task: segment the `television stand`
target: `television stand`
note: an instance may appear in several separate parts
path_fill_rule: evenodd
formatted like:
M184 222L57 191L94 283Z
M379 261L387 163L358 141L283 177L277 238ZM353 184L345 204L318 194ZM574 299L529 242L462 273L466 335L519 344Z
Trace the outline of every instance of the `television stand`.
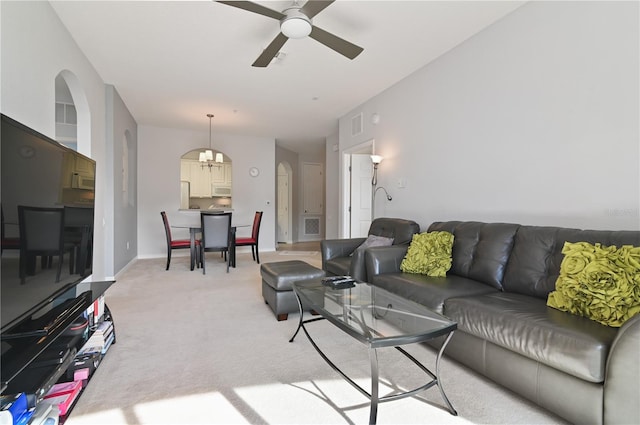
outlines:
M86 356L80 358L79 354L88 340L92 337L99 328L109 328L109 343L105 347L115 342L115 329L112 316L108 306L104 304L104 311L95 323L89 313L114 281L79 283L69 290L55 298L48 305L24 318L0 335L2 350L0 361L1 377L1 395L5 396L22 393L26 394L28 407L32 408L43 402L45 396L55 383L79 380L89 380L106 351L98 353L92 352L86 367L88 371L75 376L73 372L78 369L84 369ZM69 414L73 405L67 408L65 416ZM77 320L85 316L87 320ZM83 326L77 326L79 321Z

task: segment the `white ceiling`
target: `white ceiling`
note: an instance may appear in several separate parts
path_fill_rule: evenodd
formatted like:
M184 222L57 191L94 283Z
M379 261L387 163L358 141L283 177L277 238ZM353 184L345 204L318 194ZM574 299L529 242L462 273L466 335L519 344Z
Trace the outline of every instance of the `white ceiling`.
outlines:
M310 152L324 147L324 137L336 132L339 117L425 65L523 4L519 1L378 1L338 0L315 17L312 24L365 48L355 60L349 60L312 39L288 40L282 50L287 56L265 68L255 68L250 65L279 32L279 22L273 19L209 0L197 1L51 1L53 8L105 82L114 85L139 125L145 125L209 131L208 113L214 114L213 124L214 132L274 137L280 145L299 152ZM281 12L292 1L258 1L263 5Z

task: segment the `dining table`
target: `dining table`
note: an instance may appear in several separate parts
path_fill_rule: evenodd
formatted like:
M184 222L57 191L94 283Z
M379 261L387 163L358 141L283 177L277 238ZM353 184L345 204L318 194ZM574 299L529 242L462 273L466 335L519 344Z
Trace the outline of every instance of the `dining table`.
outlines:
M196 258L196 239L198 234L202 232L201 223L188 223L171 225L171 227L179 229L189 229L190 235L190 269L192 272L195 268ZM236 250L235 237L237 228L250 227L250 224L232 224L230 237L231 243L228 255L229 257L230 266L234 268L236 267Z

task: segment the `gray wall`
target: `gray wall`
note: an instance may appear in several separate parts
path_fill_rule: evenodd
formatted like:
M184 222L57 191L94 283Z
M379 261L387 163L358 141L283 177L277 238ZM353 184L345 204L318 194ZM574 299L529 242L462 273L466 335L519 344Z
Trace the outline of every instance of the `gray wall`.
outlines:
M339 124L340 151L374 138L377 152L385 157L379 169L379 184L389 189L394 199L378 214L415 219L424 228L436 220L458 220L501 221L540 225L554 225L596 229L640 229L639 32L639 2L529 2L425 67L344 115ZM365 131L356 137L350 135L350 119L361 111L364 116ZM369 118L375 113L380 114L380 122L374 126Z
M113 271L119 271L136 257L138 245L137 239L137 124L113 85L106 85L107 116L107 133L106 142L108 146L108 167L112 176L110 191L113 202L108 203L110 209L109 213L113 220L113 234L106 235L107 242L112 245L113 255Z
M180 211L180 157L191 150L206 148L209 144L208 122L204 113L202 131L198 131L140 125L138 129L138 190L137 194L138 210L138 256L142 258L161 257L166 256L166 239L160 215L160 211L166 211L171 225L199 222L199 211ZM218 133L214 130L212 137L212 148L221 151L231 159L233 188L232 203L234 224L252 224L256 211L264 211L260 233L260 249L266 251L275 251L275 228L276 224L275 205L275 139L266 137L242 136ZM173 238L188 238L188 230L175 229L172 233ZM256 166L260 171L259 177L250 177L249 168ZM238 228L238 235L250 235L251 227ZM239 251L250 251L250 247L240 247ZM177 252L177 255L189 255Z

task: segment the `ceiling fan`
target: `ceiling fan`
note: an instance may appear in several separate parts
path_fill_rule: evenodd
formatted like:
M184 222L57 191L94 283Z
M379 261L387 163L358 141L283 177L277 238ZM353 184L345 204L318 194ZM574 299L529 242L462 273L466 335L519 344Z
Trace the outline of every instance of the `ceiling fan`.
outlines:
M251 66L258 67L267 67L289 38L303 38L308 36L350 59L357 57L364 49L339 37L317 27L312 24L312 18L336 0L308 0L302 7L295 0L292 5L280 12L250 1L218 1L218 2L275 19L280 21L280 32Z

